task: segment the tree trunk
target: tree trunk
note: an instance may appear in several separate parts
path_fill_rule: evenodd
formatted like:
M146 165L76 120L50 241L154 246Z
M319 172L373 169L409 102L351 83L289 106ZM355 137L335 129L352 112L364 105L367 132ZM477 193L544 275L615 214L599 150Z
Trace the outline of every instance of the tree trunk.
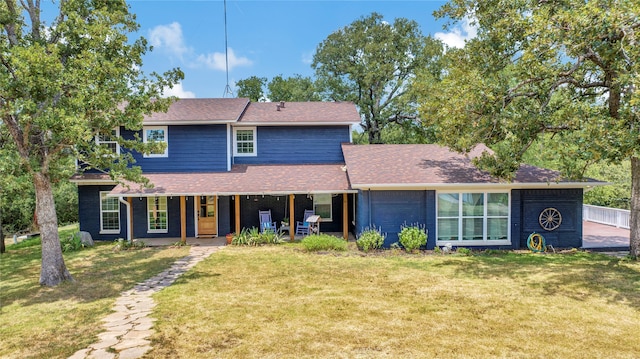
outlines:
M640 257L640 158L634 156L631 159L632 184L630 220L630 254L634 259Z
M55 286L64 281L73 280L65 265L59 238L57 224L57 218L51 182L48 176L37 171L33 176L36 195L36 211L38 219L38 227L40 232L42 247L42 264L40 278L40 284L46 286Z

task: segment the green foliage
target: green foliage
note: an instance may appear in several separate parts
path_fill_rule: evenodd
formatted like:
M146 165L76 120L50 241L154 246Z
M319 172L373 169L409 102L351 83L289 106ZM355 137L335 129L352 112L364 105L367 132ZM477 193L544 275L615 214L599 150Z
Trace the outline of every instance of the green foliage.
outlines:
M427 234L424 226L406 226L402 225L401 231L398 235L400 243L404 247L407 252L412 252L426 246L427 240Z
M316 84L322 92L325 99L353 101L360 109L363 120L362 126L367 134L369 143L378 143L382 142L381 131L391 123L411 123L417 118L414 94L408 89L418 69L431 73L439 73L441 69L440 60L442 46L439 41L423 36L417 23L403 18L397 18L391 23L384 21L380 14L373 13L367 17L363 17L329 35L318 47L312 65L316 72Z
M254 102L264 101L264 93L263 88L267 82L267 78L263 77L252 76L246 79L239 80L236 82L237 92L237 96L241 98L244 97L249 99Z
M85 247L83 243L81 241L79 234L78 234L73 235L68 237L64 237L60 239L61 244L61 248L63 252L71 252L80 250L84 248Z
M339 251L345 251L347 248L347 242L343 239L326 234L315 234L305 237L301 242L302 246L309 252L318 251L326 251L330 250Z
M146 247L146 245L144 241L138 240L129 241L122 238L119 238L114 241L113 247L113 251L116 252L126 250L132 250L141 249Z
M364 230L358 237L356 241L357 247L361 250L365 252L369 252L371 250L376 250L382 248L385 239L385 235L381 233L378 228L373 228Z
M249 246L268 245L279 244L283 242L282 238L277 232L270 230L266 230L261 233L257 227L253 227L249 229L243 228L240 233L234 234L231 243L232 245L243 246Z
M471 256L472 254L472 250L468 248L463 247L459 247L456 249L456 253L457 253L464 256Z
M24 248L41 245L41 240L39 236L23 240L17 243L13 243L7 246L7 250L12 250Z
M284 78L280 75L276 76L268 83L267 88L268 89L267 96L271 101L279 102L280 101L295 101L299 102L314 101L320 101L321 99L316 89L316 87L313 81L310 77L303 77L297 74L292 77Z

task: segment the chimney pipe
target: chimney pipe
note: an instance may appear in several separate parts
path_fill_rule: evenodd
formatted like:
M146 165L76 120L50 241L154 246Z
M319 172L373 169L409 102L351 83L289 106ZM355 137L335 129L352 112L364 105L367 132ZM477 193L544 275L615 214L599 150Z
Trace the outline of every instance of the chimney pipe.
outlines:
M284 101L280 101L280 106L281 108L285 108L285 102Z

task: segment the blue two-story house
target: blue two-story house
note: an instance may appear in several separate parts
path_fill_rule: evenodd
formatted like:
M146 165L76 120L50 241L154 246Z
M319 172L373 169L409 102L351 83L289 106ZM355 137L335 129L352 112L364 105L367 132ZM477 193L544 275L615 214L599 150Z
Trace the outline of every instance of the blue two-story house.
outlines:
M290 236L293 240L296 221L302 221L305 210L312 210L322 218L322 232L359 233L374 226L387 234L386 246L396 241L402 224L423 226L429 233L428 248L443 245L512 248L526 247L526 236L536 231L544 234L550 243L560 247L580 247L582 239L582 189L602 183L596 181L576 182L562 180L556 172L523 165L512 182L499 181L473 167L470 158L488 149L481 147L467 157L435 145L379 145L359 146L351 144L352 126L361 122L355 104L347 102L258 103L237 99L183 99L174 103L166 113L158 113L144 119L143 128L138 134L143 141L161 141L166 143L165 151L149 154L131 153L154 188L119 185L103 174L86 173L75 175L72 180L78 184L80 228L98 239L135 238L181 238L223 235L259 225L259 211L269 210L276 224L287 218L291 224ZM134 139L134 133L121 128L113 130L123 138ZM129 151L113 143L105 143L118 151Z

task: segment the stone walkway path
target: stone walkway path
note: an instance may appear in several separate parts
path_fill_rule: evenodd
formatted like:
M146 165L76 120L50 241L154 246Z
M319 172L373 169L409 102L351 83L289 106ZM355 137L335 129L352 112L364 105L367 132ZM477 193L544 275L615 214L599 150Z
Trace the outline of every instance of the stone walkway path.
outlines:
M172 284L177 278L220 248L212 246L191 247L189 255L176 261L169 269L137 285L132 289L122 293L115 303L113 308L114 312L103 319L105 331L97 336L101 339L87 348L80 350L68 359L128 359L139 358L152 348L149 338L154 332L152 328L155 319L148 316L155 306L155 302L151 296L155 293Z

